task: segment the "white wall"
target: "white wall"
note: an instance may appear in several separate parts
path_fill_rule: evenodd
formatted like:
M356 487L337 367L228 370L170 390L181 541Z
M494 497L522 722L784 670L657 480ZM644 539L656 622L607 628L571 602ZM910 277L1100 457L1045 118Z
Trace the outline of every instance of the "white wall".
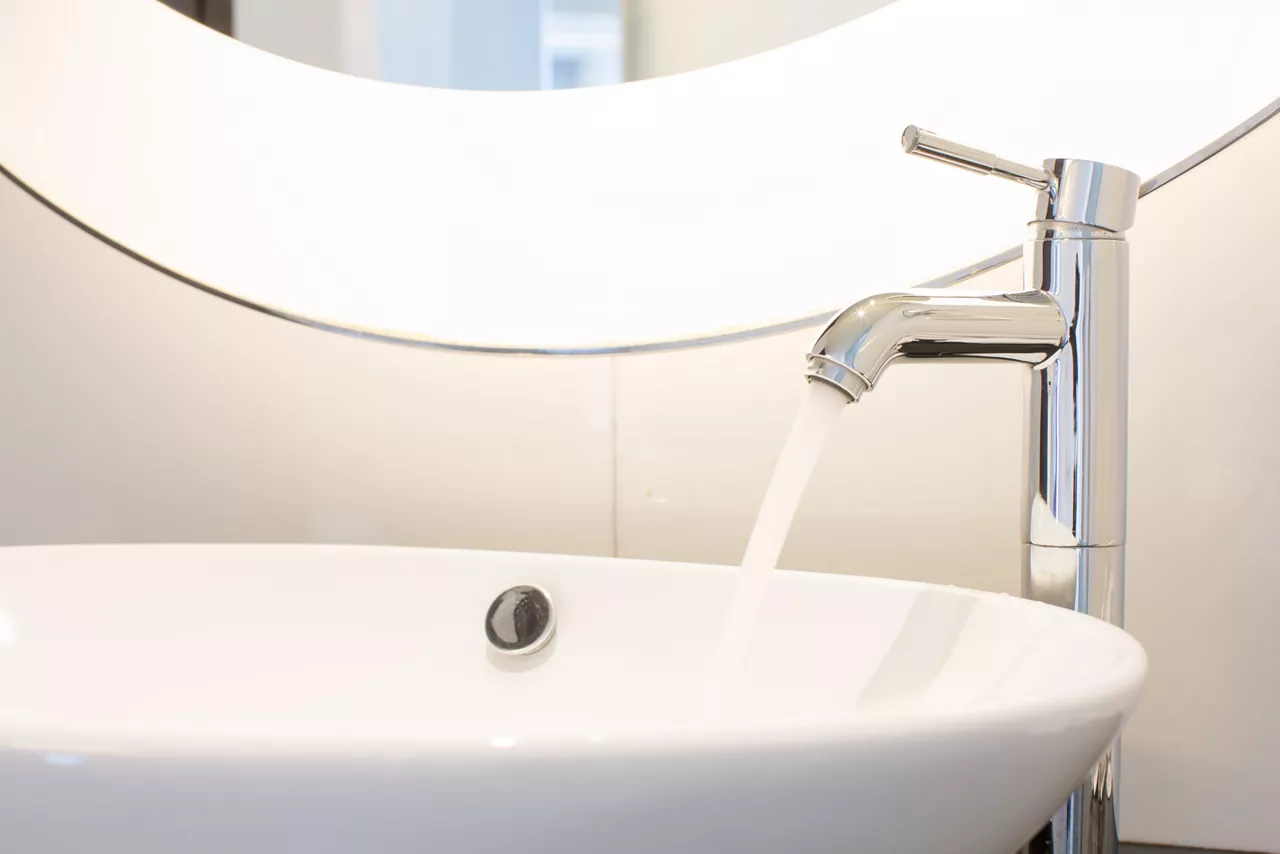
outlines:
M4 543L114 541L335 541L389 543L451 543L459 546L601 554L612 549L611 365L605 360L490 360L374 344L309 330L251 312L177 284L90 238L0 179L0 527Z

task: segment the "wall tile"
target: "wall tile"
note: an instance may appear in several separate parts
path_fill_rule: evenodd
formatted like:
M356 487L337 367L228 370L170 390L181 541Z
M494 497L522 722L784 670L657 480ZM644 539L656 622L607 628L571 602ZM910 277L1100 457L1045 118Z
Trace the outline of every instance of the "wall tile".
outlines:
M1280 215L1268 194L1279 185L1280 122L1275 120L1142 202L1133 241L1127 627L1148 649L1151 667L1145 698L1125 735L1124 826L1134 839L1249 851L1280 851L1280 813L1271 802L1280 785L1280 666L1275 659L1280 579L1275 530L1280 504L1275 485L1280 468L1280 408L1273 399L1280 361L1272 330L1280 308L1273 251Z

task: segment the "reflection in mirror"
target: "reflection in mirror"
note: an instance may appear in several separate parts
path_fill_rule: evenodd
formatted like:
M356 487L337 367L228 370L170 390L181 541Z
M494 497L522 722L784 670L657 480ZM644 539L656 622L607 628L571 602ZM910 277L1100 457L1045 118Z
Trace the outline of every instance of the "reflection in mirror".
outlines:
M179 11L263 50L322 68L385 81L442 88L482 90L561 89L603 85L679 73L740 58L821 32L892 2L886 0L488 0L160 0Z
M226 35L233 35L232 17L234 0L160 0L163 4Z

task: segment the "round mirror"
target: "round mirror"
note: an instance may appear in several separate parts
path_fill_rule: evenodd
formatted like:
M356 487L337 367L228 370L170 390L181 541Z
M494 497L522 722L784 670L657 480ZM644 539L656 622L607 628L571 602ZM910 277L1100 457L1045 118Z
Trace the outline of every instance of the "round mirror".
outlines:
M466 90L540 90L606 85L673 74L740 58L824 31L894 1L891 0L557 0L162 0L166 5L250 45L293 60L334 71L396 83Z
M1073 0L1067 15L1058 4L1005 0L625 0L364 0L185 0L187 11L258 45L226 38L152 0L0 0L0 170L85 229L182 282L278 317L359 336L461 350L589 354L705 344L819 323L840 307L873 293L956 280L985 259L1010 257L1035 209L1031 190L905 157L898 136L909 123L1022 164L1065 156L1115 164L1156 185L1203 159L1224 135L1259 122L1280 90L1273 34L1280 29L1280 3L1219 0L1212 14L1158 0ZM560 91L473 91L563 85Z

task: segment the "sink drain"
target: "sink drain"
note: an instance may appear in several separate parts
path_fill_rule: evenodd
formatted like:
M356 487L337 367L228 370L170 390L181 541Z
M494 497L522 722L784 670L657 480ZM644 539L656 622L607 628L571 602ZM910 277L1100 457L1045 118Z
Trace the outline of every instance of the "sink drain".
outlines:
M555 633L555 615L551 599L546 592L537 587L529 585L521 585L510 588L499 595L490 606L485 617L485 631L490 644L499 652L509 655L526 655L534 653L546 646Z

